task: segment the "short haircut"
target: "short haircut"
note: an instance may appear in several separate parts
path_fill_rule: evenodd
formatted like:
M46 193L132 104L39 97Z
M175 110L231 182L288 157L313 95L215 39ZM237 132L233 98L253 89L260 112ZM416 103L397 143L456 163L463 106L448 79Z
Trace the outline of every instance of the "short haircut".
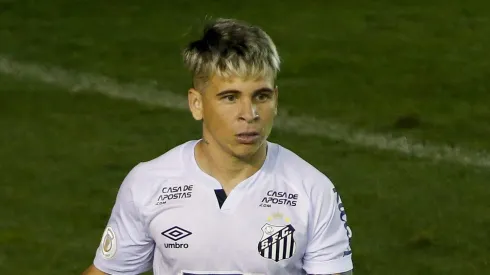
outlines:
M227 19L219 18L206 25L201 38L192 42L184 49L183 53L184 65L192 74L194 87L199 87L204 84L213 76L226 77L238 77L246 79L256 79L262 77L271 77L275 79L280 69L280 59L275 45L269 35L259 27L234 19Z

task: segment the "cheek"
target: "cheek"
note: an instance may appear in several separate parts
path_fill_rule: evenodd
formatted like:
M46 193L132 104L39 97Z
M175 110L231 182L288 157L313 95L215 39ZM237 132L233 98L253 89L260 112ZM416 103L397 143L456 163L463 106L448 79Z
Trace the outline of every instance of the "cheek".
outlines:
M231 124L233 120L233 115L232 110L228 110L225 108L216 108L216 107L211 109L204 112L204 117L205 123L207 123L209 127L217 131L222 131L227 129L231 127Z
M273 120L273 119L275 115L275 105L273 104L270 104L263 106L263 109L262 107L260 111L259 109L259 113L264 120L267 121Z

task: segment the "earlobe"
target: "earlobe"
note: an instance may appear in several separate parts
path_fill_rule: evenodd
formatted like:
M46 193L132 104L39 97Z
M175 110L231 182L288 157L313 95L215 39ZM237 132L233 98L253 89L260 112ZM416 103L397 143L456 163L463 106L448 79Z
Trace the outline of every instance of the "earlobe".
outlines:
M202 120L202 98L201 93L193 88L190 88L188 92L188 102L191 113L195 120Z

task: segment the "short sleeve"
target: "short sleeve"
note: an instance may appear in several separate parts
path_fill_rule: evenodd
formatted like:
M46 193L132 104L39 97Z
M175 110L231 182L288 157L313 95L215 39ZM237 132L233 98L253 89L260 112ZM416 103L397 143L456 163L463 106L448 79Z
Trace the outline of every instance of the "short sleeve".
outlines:
M311 209L309 217L308 243L304 257L303 269L309 274L332 274L345 272L353 269L352 256L352 252L350 246L350 240L352 235L352 231L348 225L346 212L340 196L331 182L323 180L324 184L320 184L316 185L312 193L311 202Z
M94 263L95 267L104 272L110 274L138 274L143 273L151 269L153 258L154 243L148 233L142 217L133 197L132 188L139 180L135 171L136 167L126 177L120 187L107 226L104 231L100 244L96 252Z

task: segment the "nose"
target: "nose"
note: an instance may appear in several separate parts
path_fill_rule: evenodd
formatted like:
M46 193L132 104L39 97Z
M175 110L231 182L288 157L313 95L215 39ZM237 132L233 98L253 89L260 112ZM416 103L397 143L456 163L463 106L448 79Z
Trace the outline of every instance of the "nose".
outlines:
M248 123L250 123L259 119L258 111L257 108L256 104L255 104L249 100L243 100L241 106L240 119L245 121Z

